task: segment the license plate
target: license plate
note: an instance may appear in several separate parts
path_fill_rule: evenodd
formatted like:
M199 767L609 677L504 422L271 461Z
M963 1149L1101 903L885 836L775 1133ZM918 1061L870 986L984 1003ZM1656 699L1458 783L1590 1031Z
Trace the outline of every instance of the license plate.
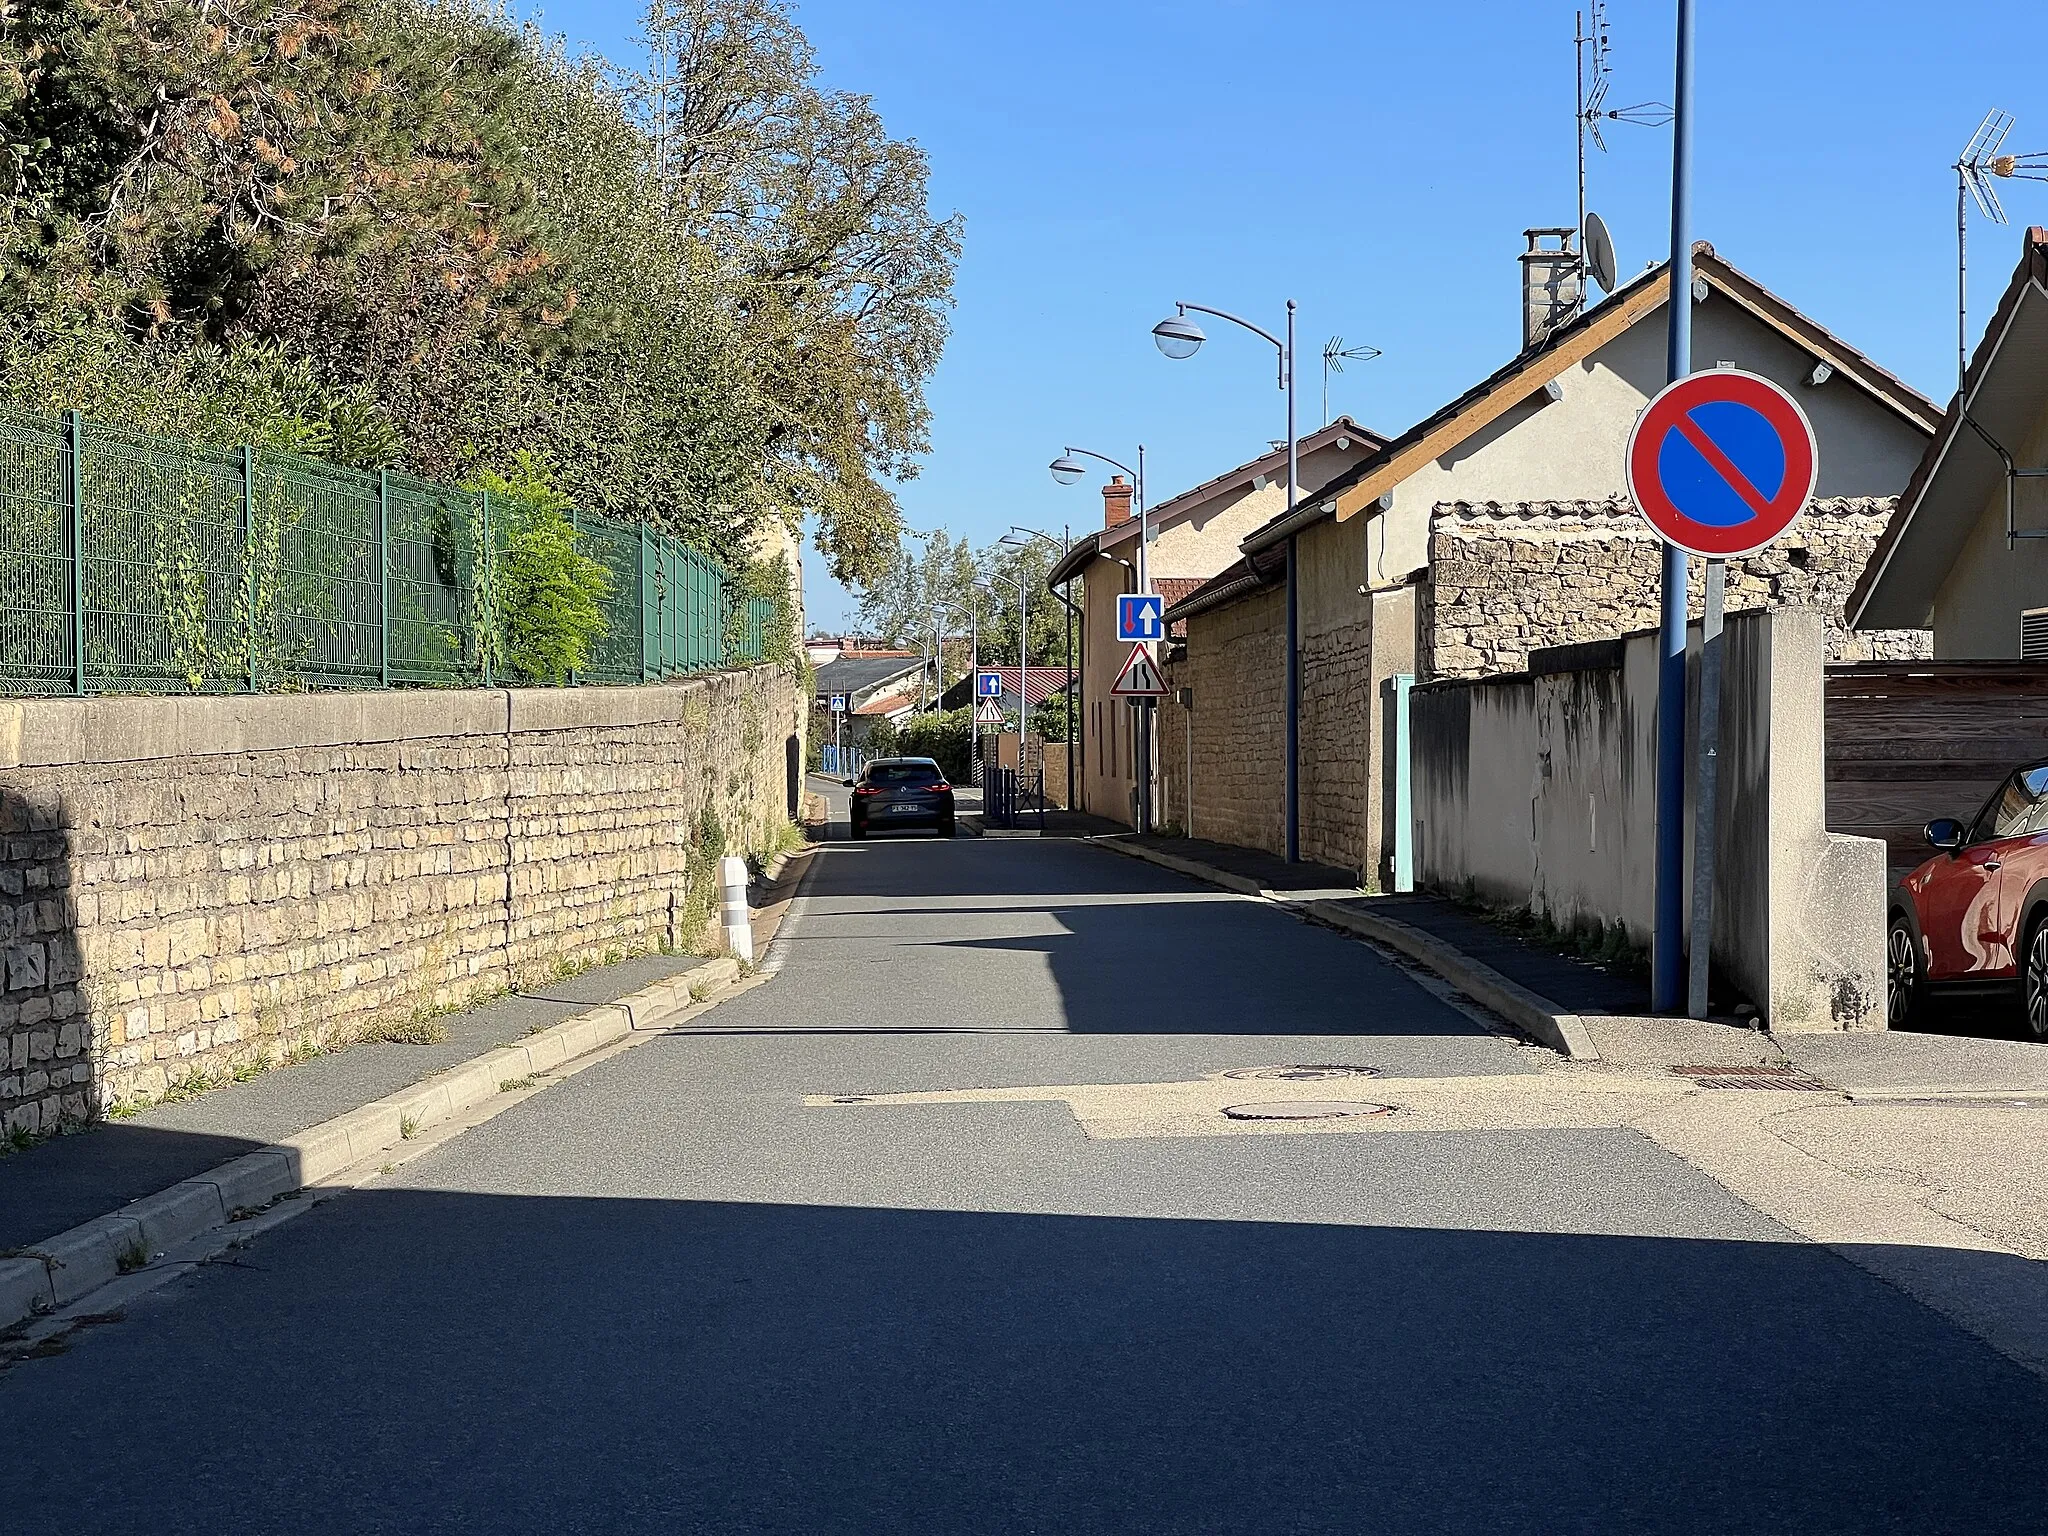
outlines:
M890 814L918 814L925 808L914 804L899 804L890 807Z

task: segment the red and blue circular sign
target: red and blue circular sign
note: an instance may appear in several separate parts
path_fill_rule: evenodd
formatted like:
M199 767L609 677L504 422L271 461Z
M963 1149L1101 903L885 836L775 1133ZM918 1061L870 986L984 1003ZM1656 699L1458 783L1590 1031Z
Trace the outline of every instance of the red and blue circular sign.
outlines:
M1818 473L1817 445L1810 422L1790 394L1770 380L1740 370L1720 369L1688 376L1667 386L1643 410L1629 438L1626 460L1630 492L1644 517L1662 538L1696 555L1724 559L1756 552L1783 534L1811 499Z

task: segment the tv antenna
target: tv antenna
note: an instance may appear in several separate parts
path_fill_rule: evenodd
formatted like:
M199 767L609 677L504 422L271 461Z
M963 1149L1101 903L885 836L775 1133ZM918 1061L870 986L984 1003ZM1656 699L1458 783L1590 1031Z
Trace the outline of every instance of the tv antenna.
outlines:
M1325 426L1332 420L1329 409L1329 382L1331 374L1344 372L1343 362L1370 360L1384 355L1380 349L1366 345L1346 348L1342 336L1332 336L1326 343L1322 351L1323 374L1322 379L1322 403Z
M1653 127L1667 126L1675 119L1673 109L1660 101L1647 101L1621 107L1607 105L1612 82L1611 48L1606 0L1591 0L1589 9L1575 12L1575 59L1577 75L1577 108L1578 226L1582 266L1588 246L1586 194L1588 138L1604 154L1607 148L1602 131L1603 122L1620 122ZM1585 284L1580 282L1578 302L1582 309L1585 302Z
M2014 179L2048 182L2048 152L2013 154L2002 150L2014 124L2011 114L1995 109L1987 113L1953 167L1958 177L1958 398L1962 396L1967 374L1966 285L1967 210L1972 199L1985 217L2000 226L2008 222L1993 179Z

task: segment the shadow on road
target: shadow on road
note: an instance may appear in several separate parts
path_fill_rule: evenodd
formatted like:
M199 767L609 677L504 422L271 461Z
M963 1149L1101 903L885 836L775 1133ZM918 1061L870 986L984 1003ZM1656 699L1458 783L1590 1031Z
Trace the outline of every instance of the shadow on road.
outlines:
M202 1275L175 1304L86 1335L66 1357L26 1361L0 1377L0 1413L34 1430L0 1440L0 1468L24 1528L117 1529L133 1521L137 1488L173 1489L147 1521L159 1532L268 1531L386 1529L401 1508L406 1530L788 1532L1816 1532L2042 1530L2048 1406L2042 1383L1827 1251L1803 1245L1300 1224L673 1201L498 1197L397 1190L346 1198L264 1240L240 1267ZM50 1479L46 1467L103 1457L114 1403L124 1424L118 1475ZM2021 1262L1958 1252L1958 1265Z

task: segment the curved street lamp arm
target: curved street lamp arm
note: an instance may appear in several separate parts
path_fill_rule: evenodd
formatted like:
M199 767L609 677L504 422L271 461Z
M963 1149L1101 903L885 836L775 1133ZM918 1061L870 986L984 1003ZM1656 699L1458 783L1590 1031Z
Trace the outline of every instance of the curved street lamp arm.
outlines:
M1192 310L1231 322L1258 335L1273 345L1284 357L1287 349L1284 342L1259 326L1243 318L1222 310L1183 301L1176 301L1176 308L1182 311Z
M1098 460L1135 478L1136 472L1120 461L1092 450L1067 446L1062 451L1068 455L1077 455Z

